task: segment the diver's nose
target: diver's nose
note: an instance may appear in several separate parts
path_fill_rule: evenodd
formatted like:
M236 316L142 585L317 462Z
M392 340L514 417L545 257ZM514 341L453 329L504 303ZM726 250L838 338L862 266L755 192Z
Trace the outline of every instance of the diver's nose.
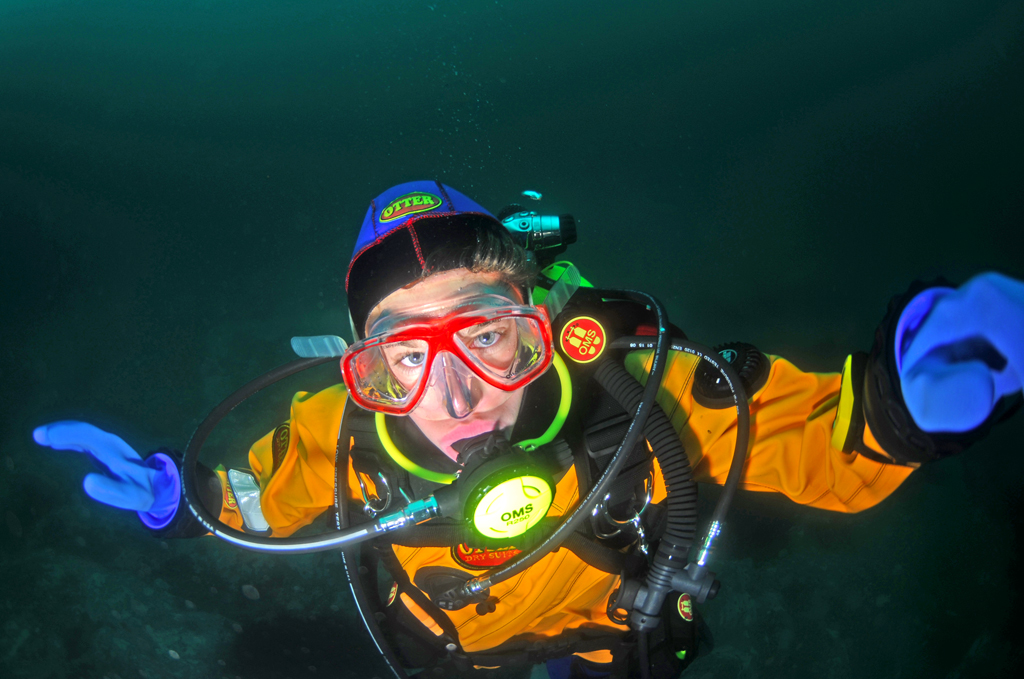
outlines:
M450 416L456 419L462 419L472 413L479 400L480 390L474 389L476 377L468 367L457 357L448 352L441 352L435 359L432 369L432 386L436 386L440 391L446 410Z

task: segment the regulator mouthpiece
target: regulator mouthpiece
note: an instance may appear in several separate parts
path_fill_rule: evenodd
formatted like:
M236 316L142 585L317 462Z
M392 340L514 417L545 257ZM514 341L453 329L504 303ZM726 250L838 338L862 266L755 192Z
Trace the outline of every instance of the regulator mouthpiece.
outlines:
M501 432L490 432L457 442L453 446L459 453L458 462L464 466L457 483L439 490L435 494L445 516L458 517L470 524L481 538L505 540L521 535L540 523L551 506L554 496L554 485L548 469L537 461L533 455L509 443Z

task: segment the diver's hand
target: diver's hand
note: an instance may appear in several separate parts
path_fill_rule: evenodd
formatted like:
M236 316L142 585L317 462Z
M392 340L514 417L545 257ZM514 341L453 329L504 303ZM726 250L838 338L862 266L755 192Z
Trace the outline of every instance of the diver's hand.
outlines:
M902 312L896 331L896 358L905 404L917 425L926 432L966 432L982 424L1002 397L1021 390L1024 377L1024 283L992 272L977 275L959 288L931 288L917 295Z
M155 453L145 460L121 438L85 422L73 421L59 421L38 427L33 432L33 438L38 444L59 450L72 450L89 454L98 462L103 472L87 474L83 482L84 491L93 499L118 508L135 510L145 525L152 529L160 529L169 525L178 508L180 497L180 476L174 461L164 453Z

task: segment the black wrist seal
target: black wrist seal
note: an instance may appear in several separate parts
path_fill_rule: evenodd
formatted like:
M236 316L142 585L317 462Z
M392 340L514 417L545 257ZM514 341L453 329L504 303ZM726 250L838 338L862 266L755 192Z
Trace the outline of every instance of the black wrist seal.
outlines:
M149 529L152 536L166 539L204 536L208 531L193 515L186 505L184 494L184 484L180 484L181 488L178 508L170 523L162 529ZM223 494L219 477L207 467L201 464L197 466L198 486L203 505L216 515L220 514ZM180 451L163 447L149 453L146 457L159 453L165 454L173 460L180 476L182 467L183 455Z

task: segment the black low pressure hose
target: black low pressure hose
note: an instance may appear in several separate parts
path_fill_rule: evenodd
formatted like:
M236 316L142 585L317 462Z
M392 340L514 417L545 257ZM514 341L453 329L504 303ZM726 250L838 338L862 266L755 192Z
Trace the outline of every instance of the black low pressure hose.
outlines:
M655 310L658 332L656 340L652 343L650 337L644 338L654 349L654 357L641 402L634 415L621 444L602 474L586 497L560 525L554 532L532 551L487 575L472 579L445 595L458 599L468 599L479 596L493 586L522 572L556 549L571 536L590 515L594 507L604 498L643 432L650 414L656 404L656 398L664 374L670 343L668 315L660 301L647 293L624 290L615 292L619 296L636 301Z
M655 453L667 491L667 525L661 543L669 542L673 548L672 553L681 552L686 555L695 538L698 515L697 498L698 491L696 483L693 479L689 461L678 435L661 407L656 404L644 428L644 435ZM643 389L634 377L617 361L607 361L595 372L594 379L628 412L634 412L643 396ZM660 546L656 558L663 554Z
M320 357L293 360L270 371L246 383L223 401L202 421L193 434L184 452L181 474L185 504L200 523L216 536L243 547L265 551L283 551L279 541L267 537L250 535L227 526L214 517L202 503L196 486L197 480L196 467L199 460L199 454L207 438L222 419L241 403L264 388L285 378L329 361L336 361L337 357Z
M326 536L309 536L285 540L259 535L252 535L230 527L218 520L202 503L196 485L196 469L201 448L212 431L223 418L242 402L264 388L284 378L324 363L339 360L333 356L293 360L247 383L222 402L206 417L193 434L184 453L181 473L185 504L198 521L215 536L238 546L255 551L288 554L306 553L346 547L398 528L405 524L418 522L431 512L431 508L419 503L374 522L354 527Z
M690 342L675 339L672 346L673 350L696 354L716 368L724 378L733 395L737 415L736 432L736 440L733 457L720 497L712 514L708 533L697 560L697 565L703 568L713 541L717 537L739 485L748 453L750 426L750 413L746 389L734 367L727 361L721 359L720 355L705 348Z

